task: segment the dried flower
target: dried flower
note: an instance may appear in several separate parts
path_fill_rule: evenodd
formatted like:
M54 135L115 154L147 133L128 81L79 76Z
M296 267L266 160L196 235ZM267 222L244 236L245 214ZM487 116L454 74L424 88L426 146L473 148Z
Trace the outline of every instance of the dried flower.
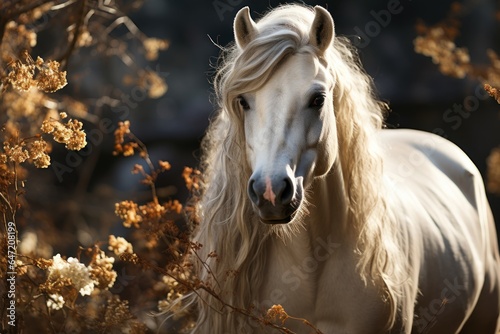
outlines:
M32 161L37 168L47 168L50 164L50 158L47 153L50 149L49 145L43 139L39 138L35 138L30 141L26 140L12 146L9 142L5 142L3 147L4 151L5 159L19 164L24 162L29 159Z
M113 269L113 264L115 260L113 257L107 257L103 251L99 251L93 262L89 267L90 273L90 277L95 281L98 288L104 289L112 287L117 277L117 273Z
M133 173L131 174L145 174L144 168L143 166L139 164L135 164L131 172Z
M24 51L24 61L21 60L11 63L10 70L6 80L16 89L23 91L27 91L36 86L39 89L45 92L54 92L62 88L67 84L66 75L66 71L59 71L60 64L56 61L49 61L45 62L42 58L38 57L36 61L33 60L27 51ZM38 73L35 74L36 69Z
M87 143L85 133L83 129L82 130L83 125L80 121L71 119L66 122L68 123L62 123L59 121L51 119L47 119L42 122L41 130L45 133L52 134L55 141L60 143L64 143L66 148L71 150L75 150L77 151L85 147Z
M156 60L158 58L158 54L160 50L164 50L168 48L169 44L167 40L160 39L154 38L147 38L143 41L143 45L146 52L146 59L152 61L152 60Z
M180 214L182 211L183 207L181 203L177 200L171 200L171 201L164 203L164 206L167 211L176 212L174 213Z
M165 285L167 292L166 298L159 301L158 304L158 308L161 313L167 311L173 313L173 318L176 319L180 318L186 315L189 310L183 307L181 298L188 290L184 284L180 284L179 280L185 281L189 281L191 277L191 273L187 271L185 267L175 267L172 271L172 275L166 275L162 277L162 280Z
M490 49L487 50L487 55L490 61L491 65L485 70L484 66L472 64L468 50L464 48L457 47L454 42L460 33L460 23L459 16L463 13L464 7L459 3L453 3L447 17L440 22L432 26L427 26L421 22L417 24L416 29L419 36L414 40L415 52L431 57L433 62L439 66L439 70L444 74L454 77L461 78L468 77L492 84L494 86L500 86L500 60L496 52Z
M81 29L81 30L78 37L77 44L78 47L87 47L91 45L93 41L93 37L85 25Z
M45 92L54 92L62 88L67 84L66 75L66 71L59 71L60 64L56 61L50 61L44 62L42 58L38 57L36 63L39 70L38 76L36 77L37 87L41 90Z
M140 74L138 84L142 87L148 90L148 96L151 98L158 98L164 95L167 91L168 87L166 83L156 72L150 71L142 71Z
M46 270L51 267L54 261L51 259L47 260L43 258L37 258L39 259L34 259L34 265L41 269Z
M162 171L166 171L171 169L171 165L170 163L165 161L159 160L159 162L158 162L160 167Z
M287 314L282 306L278 304L279 305L274 305L270 308L268 310L265 316L265 320L270 322L274 322L278 320L279 320L283 323L289 318L288 314Z
M62 296L58 294L49 294L47 302L47 307L51 309L58 310L62 309L62 306L63 308L65 302L63 296Z
M33 81L35 66L32 64L28 65L20 62L15 62L11 67L11 69L7 77L8 82L16 89L22 91L28 91L35 83L34 79Z
M114 252L118 256L124 253L128 253L133 254L133 248L132 244L128 242L125 238L121 237L115 237L114 235L110 235L109 238L108 242L109 246L108 249Z
M125 143L124 145L125 139L125 135L130 134L130 123L127 119L127 121L121 122L118 123L118 128L114 131L115 143L113 155L123 154L125 156L130 156L134 154L134 149L138 147L137 143L133 142Z
M11 146L8 142L4 142L4 151L9 160L20 164L27 160L29 157L29 153L27 149L26 151L26 143L22 142L13 146Z
M3 106L7 108L7 114L11 120L17 120L23 118L29 118L30 120L40 114L41 107L48 101L48 99L45 94L34 88L27 91L23 91L13 90L5 92L3 96Z
M488 84L484 84L484 90L500 104L500 91L496 88Z
M23 24L18 24L20 23L13 20L7 23L5 27L5 35L6 39L15 40L17 45L17 50L23 50L23 49L27 50L31 48L36 46L37 42L37 35L34 31L30 30ZM15 53L14 50L13 48L10 53Z
M163 216L167 209L163 206L154 201L153 201L140 206L139 209L140 213L144 218L148 220L155 219L159 218Z
M201 176L201 172L198 170L189 167L185 167L183 171L182 176L184 179L186 186L189 190L198 190L200 187Z
M138 205L132 201L124 201L115 204L115 212L117 216L124 220L122 224L126 227L130 227L133 226L137 228L139 227L139 224L142 220L142 216L138 213L139 209Z
M434 63L439 65L440 71L444 74L459 78L463 78L470 71L470 59L468 51L466 48L457 48L454 42L447 37L442 27L434 27L429 29L426 35L417 37L414 41L415 52L431 57Z
M49 272L47 282L55 282L62 279L69 279L72 285L82 296L91 294L94 289L95 282L90 276L90 270L84 264L80 263L77 259L70 257L66 260L61 258L60 254L58 254L53 257L53 264L48 268Z
M19 252L20 254L27 255L36 251L38 240L37 234L31 231L27 231L23 233L22 237L18 246Z
M49 147L46 141L42 139L38 139L31 142L29 149L29 156L33 161L34 165L38 168L47 168L50 164L50 156L46 153L49 151Z

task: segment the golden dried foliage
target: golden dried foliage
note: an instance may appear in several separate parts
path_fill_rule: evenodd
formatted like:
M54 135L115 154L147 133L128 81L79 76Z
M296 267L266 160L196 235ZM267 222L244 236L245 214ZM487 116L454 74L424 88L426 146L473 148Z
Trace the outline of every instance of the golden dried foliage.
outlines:
M451 9L447 17L443 20L434 25L429 26L421 21L417 23L416 30L418 35L414 41L414 48L415 52L430 57L444 75L459 78L467 78L478 80L484 83L489 83L494 86L500 86L500 60L496 52L490 49L485 50L490 62L487 67L471 63L469 52L467 48L457 46L455 41L460 34L460 18L463 13L463 7L460 3L456 2L452 4Z
M464 78L470 71L470 57L467 49L457 47L453 40L455 39L458 33L452 26L447 29L442 26L427 27L420 22L416 29L423 35L417 37L414 41L414 46L416 52L432 58L432 61L439 66L439 69L443 74L459 78Z
M63 88L67 84L66 75L66 71L59 71L60 63L56 61L44 61L41 57L37 57L36 61L33 60L26 50L23 53L23 60L14 61L10 63L10 70L6 78L5 84L11 84L13 88L25 92L35 87L44 92L51 93Z
M484 84L483 88L484 88L486 92L500 104L500 92L497 88L493 87L489 84Z
M181 177L183 177L187 187L190 191L195 191L200 189L201 176L201 172L198 170L194 169L190 167L185 167Z
M141 204L128 200L117 203L115 213L122 219L124 227L134 227L134 237L144 241L142 246L145 250L150 251L159 248L162 240L168 240L168 246L162 250L162 258L167 260L167 267L161 268L156 266L137 252L133 253L128 243L113 236L109 238L110 249L119 254L120 260L132 263L146 270L153 270L162 274L162 283L156 288L163 293L163 297L158 302L158 310L167 311L173 315L173 320L182 323L181 329L187 330L193 327L195 312L182 303L182 296L190 291L204 289L218 297L218 293L213 286L213 280L201 281L192 273L192 261L201 261L205 266L209 266L205 261L218 256L215 252L211 252L207 259L200 259L197 252L204 246L189 239L189 230L183 230L176 225L175 218L186 212L191 217L196 217L196 210L194 206L183 207L179 201L171 200L161 203L156 194L155 183L158 175L171 169L170 163L163 161L158 161L158 167L154 166L144 145L132 132L130 122L122 122L115 133L115 152L125 155L126 149L122 148L126 144L135 144L133 154L138 154L145 161L145 166L141 164L135 164L131 173L143 176L142 182L150 187L153 199L145 204ZM243 310L226 303L223 298L219 296L221 304L233 312L237 312L258 322L263 326L267 326L283 333L294 333L287 328L272 322L274 316L282 317L278 319L291 319L303 322L317 333L322 333L305 319L289 317L281 306L280 310L277 306L266 313L255 309ZM185 167L182 176L188 189L195 194L200 190L201 174L197 169ZM238 275L235 271L227 275Z
M139 77L137 82L138 86L146 90L150 98L158 98L164 95L167 91L168 87L166 83L156 72L150 71L142 71Z
M169 44L167 40L155 38L147 38L143 40L143 43L144 49L146 53L146 59L151 61L157 59L159 54L160 49L161 50L166 50L169 46Z
M111 288L114 284L117 277L117 273L113 269L113 264L116 260L112 257L107 257L103 251L99 251L93 260L89 267L89 273L91 278L96 282L95 284L97 288L104 289Z
M128 242L125 238L121 237L115 237L114 235L110 235L108 241L108 245L109 245L108 249L114 252L114 254L119 256L124 253L134 254L132 244Z
M1 155L1 163L13 162L19 164L20 164L28 160L34 164L38 168L47 168L50 164L50 157L49 155L51 148L46 141L45 141L38 136L33 138L27 139L14 144L10 141L5 141L3 145L3 153Z
M56 332L93 333L143 333L147 331L141 308L151 302L148 298L160 300L163 296L154 296L153 283L161 281L162 274L150 274L145 278L147 294L134 295L130 290L122 291L135 272L142 270L131 243L120 237L108 238L109 254L99 248L100 242L96 240L93 247L83 249L87 261L78 256L64 256L61 250L68 251L67 244L76 244L78 239L68 240L65 229L73 229L79 237L90 232L82 228L83 216L74 213L86 210L85 215L96 217L92 211L85 208L85 201L71 203L65 198L63 186L55 190L46 188L53 176L34 171L32 167L45 168L55 164L49 155L53 149L79 151L87 145L86 128L100 126L103 105L92 101L112 101L115 96L98 96L94 99L78 100L81 95L74 72L72 77L72 57L81 57L80 48L91 48L96 61L113 57L127 66L134 83L146 91L151 98L158 98L166 92L168 86L158 73L144 70L140 61L157 59L160 51L168 48L168 42L145 36L132 22L124 11L139 7L140 1L91 1L7 0L0 2L0 123L0 205L3 221L0 237L0 290L5 291L9 255L7 251L7 225L13 223L17 228L14 236L18 249L15 269L17 273L15 302L17 307L16 328L19 332L30 332L43 328ZM170 246L159 235L170 229L160 226L165 218L160 219L161 213L170 212L170 219L178 219L180 210L173 200L161 205L147 205L136 208L145 220L156 217L155 226L145 224L143 233L153 235L159 248ZM34 48L48 40L38 33L46 30L54 36L60 36L56 47ZM111 33L116 27L117 21L132 29L126 39ZM166 265L158 249L149 249L158 266ZM143 47L142 53L129 49L133 38L137 39ZM167 162L161 162L158 170L165 171L171 167ZM0 328L7 328L7 317L0 319ZM28 199L23 194L34 189L36 193ZM71 223L60 226L67 214ZM133 301L133 310L122 296ZM144 243L139 242L137 249L145 250ZM115 270L116 264L122 268L121 275ZM130 236L135 243L138 239L134 236Z
M83 129L83 123L77 120L71 119L64 123L63 123L58 120L48 119L42 122L41 131L47 134L52 134L54 140L59 143L63 143L67 149L77 151L83 149L87 144L86 137L85 133ZM61 118L65 118L66 114L62 114Z
M125 227L132 227L138 228L139 224L142 220L142 216L138 213L139 211L139 206L135 202L126 200L115 204L115 211L116 215L122 219Z
M481 82L485 91L500 104L500 91L495 87L500 87L500 59L497 53L491 49L485 50L489 60L488 66L472 64L467 48L456 46L455 41L460 33L460 17L463 11L463 7L460 3L456 2L452 4L451 9L447 17L442 21L432 26L428 26L421 22L417 23L416 30L418 35L414 41L414 46L415 52L422 54L431 58L433 62L437 65L441 73L452 77L461 78L467 77ZM500 170L500 164L498 158L498 148L493 150L488 158L487 187L490 192L500 194L499 180Z
M285 312L284 308L280 305L273 305L272 307L268 309L266 314L265 316L265 320L271 322L275 322L279 320L282 324L289 318L288 314Z
M144 144L136 137L130 129L130 121L125 121L120 123L115 133L115 149L114 154L122 153L125 157L137 153L143 159L149 171L146 171L143 165L135 164L131 172L143 176L141 182L150 188L152 195L152 200L141 205L133 201L127 200L115 204L115 212L117 216L121 218L124 227L137 229L145 243L146 248L152 249L158 246L159 240L166 238L172 242L169 247L170 252L169 256L173 258L179 258L178 248L189 248L187 234L179 229L175 221L172 217L179 217L183 211L183 205L177 200L170 200L160 203L157 194L155 183L157 179L158 175L171 169L170 163L162 160L158 161L158 167L155 167ZM127 147L133 147L133 149L127 149Z
M13 169L16 165L26 162L32 163L36 168L47 168L51 162L49 154L53 148L40 134L36 124L53 111L49 107L56 104L43 93L53 93L67 85L66 76L66 71L59 71L60 64L56 61L45 61L39 56L35 62L26 50L22 50L21 59L16 61L10 61L8 73L4 77L0 77L0 82L3 92L0 98L0 107L5 107L3 151L0 155L5 170ZM56 120L47 120L42 122L41 127L42 132L53 133L55 141L66 144L66 148L74 150L81 150L86 144L85 133L82 128L83 124L76 120L70 120L65 125ZM26 128L19 126L28 120ZM12 33L8 28L6 33ZM10 182L6 187L12 186ZM30 46L35 46L32 41ZM9 84L13 89L9 90ZM23 31L19 26L14 25ZM19 138L22 134L25 137ZM10 24L10 28L15 26ZM5 58L5 53L1 54Z
M118 122L118 128L114 131L115 140L115 144L114 148L113 155L123 154L125 156L130 156L134 154L134 149L137 148L137 144L135 142L125 143L125 136L130 134L130 121Z

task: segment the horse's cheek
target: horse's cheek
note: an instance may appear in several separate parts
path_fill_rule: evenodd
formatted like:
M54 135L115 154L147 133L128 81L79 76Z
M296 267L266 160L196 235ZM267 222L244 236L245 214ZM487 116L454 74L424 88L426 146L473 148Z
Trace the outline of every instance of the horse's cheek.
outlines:
M316 176L322 176L328 173L331 169L335 161L336 156L333 154L327 152L334 152L332 151L328 151L331 149L327 148L318 148L318 151L323 153L320 155L318 155L317 160L315 171ZM323 146L328 147L333 144L330 144L326 142L325 142L319 145L325 145Z
M338 144L336 138L336 133L335 128L325 127L325 121L322 121L323 125L319 137L317 144L317 152L322 152L317 156L316 160L315 175L320 176L327 174L331 169L337 157L336 153L338 148Z
M254 133L253 128L248 124L248 120L245 120L244 128L245 132L244 137L244 143L243 143L246 155L247 160L253 169L254 168L255 156L254 145L255 147L254 139L253 141Z

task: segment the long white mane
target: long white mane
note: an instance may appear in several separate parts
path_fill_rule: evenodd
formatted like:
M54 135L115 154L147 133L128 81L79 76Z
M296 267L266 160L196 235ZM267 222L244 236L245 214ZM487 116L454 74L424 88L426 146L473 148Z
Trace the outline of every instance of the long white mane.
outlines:
M251 173L245 152L243 120L236 107L235 98L241 93L254 90L262 86L288 56L302 52L315 52L309 41L309 31L314 18L314 8L300 5L286 5L273 10L257 22L258 34L242 52L235 46L225 49L214 83L219 112L212 121L203 144L203 156L202 165L204 181L199 208L200 223L194 234L194 239L204 245L198 252L200 257L208 266L197 263L194 267L199 278L208 283L229 304L242 309L249 309L254 301L251 295L259 290L266 261L266 243L271 233L271 227L260 223L253 213L246 191L247 183ZM334 41L321 60L331 72L335 82L334 94L335 118L338 135L339 150L338 154L342 171L350 230L358 239L357 255L359 260L358 269L364 279L376 281L385 286L386 298L391 314L387 322L389 327L395 323L397 311L401 306L401 279L406 269L399 266L406 261L398 260L405 254L397 250L404 242L404 237L396 236L385 201L379 194L384 194L382 179L383 166L374 137L375 132L382 128L385 105L375 98L371 78L362 70L356 53L348 39L336 36ZM196 299L199 311L199 322L194 332L221 333L223 328L239 329L238 324L245 318L222 307L222 303L213 296L200 290L191 294L187 299ZM296 219L307 220L307 214L302 214ZM412 317L403 308L402 317ZM216 251L217 257L209 257L209 253Z

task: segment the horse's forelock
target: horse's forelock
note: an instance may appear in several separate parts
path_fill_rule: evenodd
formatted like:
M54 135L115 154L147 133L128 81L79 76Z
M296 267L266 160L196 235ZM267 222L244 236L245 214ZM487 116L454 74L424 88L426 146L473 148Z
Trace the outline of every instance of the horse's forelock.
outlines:
M243 51L235 49L234 61L226 76L222 79L224 83L221 89L222 106L227 108L229 103L238 95L245 92L256 90L263 86L285 59L307 47L305 44L301 43L301 36L295 32L285 29L273 32L273 34L258 37L249 43Z

